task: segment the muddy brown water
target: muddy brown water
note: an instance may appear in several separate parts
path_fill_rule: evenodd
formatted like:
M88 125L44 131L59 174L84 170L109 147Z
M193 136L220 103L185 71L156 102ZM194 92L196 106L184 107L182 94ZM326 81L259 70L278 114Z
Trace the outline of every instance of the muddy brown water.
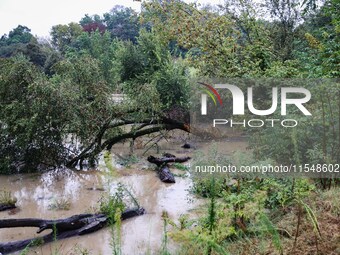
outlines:
M163 222L161 216L164 210L175 223L182 214L188 214L192 217L198 217L196 208L203 204L202 200L196 198L189 192L192 182L188 172L187 177L176 177L176 184L165 184L159 180L154 170L154 165L147 163L145 159L126 167L116 163L115 167L117 174L111 176L102 161L96 170L74 171L67 169L59 169L41 174L25 174L6 176L0 176L0 190L10 191L18 200L17 205L20 210L0 212L0 219L15 218L33 218L56 219L65 218L75 214L94 212L94 208L98 208L98 202L105 193L114 191L117 183L121 183L129 187L140 203L146 210L147 214L126 220L122 224L122 254L155 254L161 249L163 234ZM73 254L81 254L81 250L87 249L91 254L112 254L111 239L111 233L109 227L91 234L62 240L36 248L30 250L28 254ZM40 236L35 234L36 228L14 228L10 229L0 229L0 242L7 242ZM226 154L239 150L245 150L247 146L244 137L217 143L217 147ZM169 152L178 156L192 155L192 150L181 149L182 139L178 139L161 145L161 152ZM70 203L70 210L52 210L48 207L59 198L66 198ZM114 146L112 155L113 162L119 161L120 156L126 156L129 151L126 145ZM201 143L197 147L203 150L207 150L209 144ZM135 150L135 154L141 157L144 150ZM176 250L176 245L170 243L170 250ZM148 154L155 154L155 151L149 151ZM183 170L176 173L183 174Z

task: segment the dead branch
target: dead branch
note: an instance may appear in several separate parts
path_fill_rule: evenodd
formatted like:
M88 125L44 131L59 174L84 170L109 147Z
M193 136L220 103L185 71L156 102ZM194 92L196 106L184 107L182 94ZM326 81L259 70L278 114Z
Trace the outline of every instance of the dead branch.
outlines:
M7 254L24 249L28 246L34 246L51 242L57 240L59 240L74 236L88 234L96 231L106 226L108 222L108 218L103 214L82 214L78 215L75 215L65 219L50 220L30 218L22 219L6 219L0 220L0 228L30 227L38 227L37 233L40 233L48 229L53 231L44 236L5 243L0 243L0 254ZM125 210L122 214L121 218L123 220L140 215L144 214L145 210L142 208L135 208L133 209Z

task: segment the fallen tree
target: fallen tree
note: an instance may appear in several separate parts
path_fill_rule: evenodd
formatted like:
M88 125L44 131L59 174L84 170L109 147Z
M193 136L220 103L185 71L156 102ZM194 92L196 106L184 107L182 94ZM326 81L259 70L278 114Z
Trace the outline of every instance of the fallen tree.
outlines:
M30 227L35 227L39 228L37 232L38 234L48 229L53 231L44 236L5 243L0 243L0 254L7 254L24 249L29 246L30 247L48 243L57 240L59 240L74 236L82 235L94 232L104 227L108 224L108 217L104 214L82 214L78 215L75 215L68 218L55 220L50 220L30 218L22 219L6 219L0 220L0 228ZM121 219L123 220L144 214L146 211L142 208L132 208L134 209L129 209L122 212Z
M3 203L1 204L0 202L0 211L3 211L12 209L16 208L15 204L9 203Z
M59 78L55 79L43 73L26 59L0 59L1 84L0 89L0 156L0 173L13 173L49 170L61 166L76 168L86 164L90 167L95 166L100 154L104 150L110 150L114 144L136 139L141 136L177 129L189 132L189 112L191 88L185 66L173 60L167 46L163 45L153 33L141 33L138 43L132 45L118 42L111 42L120 49L118 54L112 54L110 63L115 63L113 71L96 58L82 54L76 54L71 58L66 57L56 63L53 73ZM15 77L10 74L19 73Z
M139 121L133 120L133 117L129 118L129 114L126 114L124 118L123 117L115 118L114 121L110 118L107 122L102 125L99 131L95 136L91 143L84 147L82 151L78 152L75 156L70 158L65 165L70 168L75 168L79 163L79 167L82 168L82 162L87 159L95 158L100 153L104 150L111 150L114 144L125 141L128 139L135 139L139 137L159 132L178 129L190 133L190 128L188 112L180 108L175 107L157 118L152 117L138 120ZM110 137L105 136L111 131L118 128L122 131Z
M159 158L152 156L150 156L146 159L151 163L153 163L157 165L157 170L159 177L162 182L169 183L175 183L175 179L173 173L170 171L168 163L175 163L173 162L182 163L190 160L190 157L177 157L173 155L169 154L165 154L165 156L161 158Z
M187 161L191 159L190 157L178 157L174 156L170 157L165 157L159 158L152 156L150 156L146 159L151 163L153 163L157 165L157 166L161 166L161 165L169 163L173 163L177 162L178 163L182 163Z

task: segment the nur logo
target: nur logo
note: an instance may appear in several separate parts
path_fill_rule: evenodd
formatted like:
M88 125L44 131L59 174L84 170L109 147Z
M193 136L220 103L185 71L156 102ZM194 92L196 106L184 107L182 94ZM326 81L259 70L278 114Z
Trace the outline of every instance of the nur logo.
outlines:
M312 115L305 107L303 104L307 103L311 99L311 95L310 91L304 88L290 87L282 87L280 93L280 97L279 99L278 92L279 88L275 87L272 88L272 104L270 108L265 110L261 110L255 109L253 101L253 88L248 86L247 91L247 104L249 111L255 115L262 116L273 114L276 110L280 99L281 108L281 115L287 115L287 105L295 105L304 115L308 116ZM221 107L223 105L222 100L220 95L215 89L227 89L231 92L233 100L233 115L245 115L245 96L241 89L235 85L227 84L215 84L214 87L208 84L201 82L197 82L205 87L201 90L205 93L201 94L201 115L207 115L207 95L211 97L216 107L217 105L216 97ZM303 95L303 97L296 95L298 94Z
M210 97L213 101L216 107L217 103L215 97L215 95L218 100L220 105L222 106L223 104L221 97L214 87L213 87L210 85L202 82L198 82L198 84L200 84L204 86L204 88L200 89L203 91L201 92L206 92ZM207 97L206 99L207 95L206 94L202 94L202 98L203 96L206 104Z

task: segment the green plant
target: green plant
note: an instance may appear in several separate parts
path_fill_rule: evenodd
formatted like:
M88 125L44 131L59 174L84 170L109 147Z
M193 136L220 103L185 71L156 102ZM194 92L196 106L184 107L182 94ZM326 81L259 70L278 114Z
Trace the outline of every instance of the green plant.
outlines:
M51 254L53 255L57 255L61 254L61 252L62 246L58 246L57 242L58 240L58 231L55 223L53 226L52 235L53 233L53 242L51 246Z
M123 185L119 183L115 192L112 196L110 194L103 196L100 200L99 209L101 213L105 214L107 216L111 234L111 240L110 244L112 249L112 255L122 255L121 246L121 216L123 211L129 206L129 202L127 201L127 197L134 200L132 203L138 202L127 189Z
M114 175L116 172L116 170L112 163L112 159L110 151L108 151L108 150L104 152L104 159L105 165L109 171L109 172L111 172L109 173Z
M92 252L88 249L80 246L81 245L76 245L75 249L74 247L74 252L79 255L90 255L91 253Z
M209 148L208 153L204 153L203 151L196 151L193 157L193 162L191 168L191 174L193 181L192 192L201 196L206 197L211 197L211 179L212 175L209 173L201 172L196 172L196 167L209 166L224 165L228 165L231 163L229 158L225 155L218 152L217 147L214 145ZM215 173L212 176L219 177L214 179L214 186L215 192L214 196L221 196L223 191L228 190L228 186L227 184L231 178L228 175Z
M215 182L215 178L211 178L210 183L210 189L211 191L209 199L210 197L210 199L208 211L207 223L207 228L209 232L208 232L211 237L213 237L213 231L215 230L217 222L216 221L217 216L216 215L216 197ZM208 243L207 250L207 254L210 255L212 252L212 248L213 248L210 243Z
M108 218L109 225L111 234L111 240L110 244L112 248L112 255L122 255L121 246L121 224L122 224L121 220L122 214L126 208L136 207L139 208L139 204L137 200L133 195L131 191L122 184L118 182L117 188L114 194L110 194L103 196L100 200L99 209L101 213L105 214Z
M70 210L71 204L71 203L68 199L64 198L56 198L58 199L54 199L51 204L50 203L48 207L49 209L50 210Z
M4 190L0 191L0 204L11 205L15 206L14 205L16 204L17 200L15 197L13 197L11 192L9 191Z
M111 224L110 228L111 234L111 240L110 244L112 248L112 254L115 255L120 255L122 254L121 245L121 223L122 225L121 218L121 212L122 214L121 208L116 208L114 215L113 214L115 225Z
M272 243L273 243L275 247L279 252L281 254L283 254L283 248L279 233L277 229L266 214L262 213L261 213L259 218L260 222L260 226L264 229L264 233L266 233L270 235ZM261 234L263 235L262 232Z
M124 185L120 183L118 183L117 187L114 193L112 194L107 194L102 197L101 198L99 202L99 211L104 214L109 218L109 223L114 225L115 221L115 216L116 212L119 208L120 212L122 212L127 208L138 208L140 207L139 203L135 197L129 189Z
M334 187L330 189L325 191L321 191L317 194L321 196L323 203L322 207L319 209L323 211L322 212L326 211L330 211L332 215L333 215L336 217L340 217L340 198L339 200L340 194L340 188L338 187Z
M176 169L184 171L188 171L189 169L189 167L180 163L174 163L173 165Z
M109 224L114 224L115 222L115 214L118 209L122 212L125 208L125 205L122 198L119 194L118 192L112 196L106 196L101 198L99 208L100 206L100 212L106 215L109 219Z
M130 155L124 158L120 158L118 161L118 163L123 165L127 167L132 164L138 163L140 159L135 154L131 154L133 155Z
M167 212L165 211L162 212L163 228L163 234L161 250L161 255L170 255L170 252L168 250L168 231L167 226L168 228L169 220L170 220Z
M189 216L187 215L181 215L178 220L179 222L179 230L183 230L186 229L193 224L193 222L189 220Z
M298 209L297 216L297 222L295 236L293 248L293 252L294 254L297 246L297 241L299 234L301 222L301 218L304 210L307 214L307 218L313 227L313 230L315 238L315 243L317 251L318 253L318 238L322 238L322 237L318 221L313 210L304 202L300 199L299 198L295 200L297 204Z
M27 245L20 253L20 255L27 255L31 247L43 245L44 244L44 240L41 238L36 238L36 239L31 241L30 244Z

